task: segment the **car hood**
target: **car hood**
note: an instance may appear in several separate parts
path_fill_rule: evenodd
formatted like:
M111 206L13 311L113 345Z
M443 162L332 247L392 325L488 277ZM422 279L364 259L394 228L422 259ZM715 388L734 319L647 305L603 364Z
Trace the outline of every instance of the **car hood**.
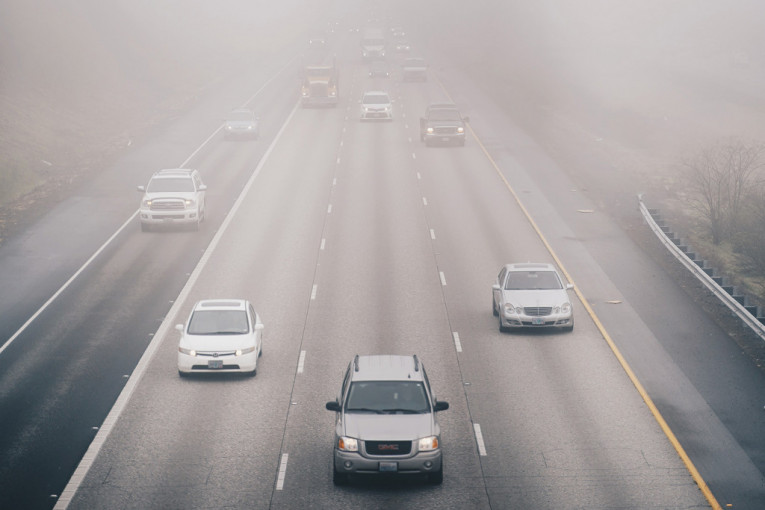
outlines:
M463 122L460 120L428 120L428 124L439 126L459 127L463 126Z
M196 192L174 192L167 191L163 192L146 192L144 195L144 200L171 199L185 199L194 200L196 197Z
M184 335L180 341L180 346L188 349L192 349L198 351L218 351L218 352L235 350L250 347L255 345L255 339L253 335L247 334L238 334L236 335Z
M550 307L559 306L564 303L569 301L569 297L567 293L564 289L556 289L552 290L503 290L504 301L515 306L532 307Z
M391 105L391 103L362 103L362 107L369 108L389 108Z
M436 434L434 421L432 413L420 414L385 414L387 415L360 413L344 413L344 425L345 435L363 440L414 440Z

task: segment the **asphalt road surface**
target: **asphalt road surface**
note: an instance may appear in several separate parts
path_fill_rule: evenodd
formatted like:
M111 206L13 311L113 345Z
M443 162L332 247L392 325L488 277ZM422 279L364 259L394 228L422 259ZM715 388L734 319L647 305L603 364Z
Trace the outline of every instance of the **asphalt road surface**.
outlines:
M10 338L132 214L140 196L132 190L159 167L198 167L208 185L209 219L200 232L141 233L136 220L130 221L85 270L0 353L0 507L139 508L459 508L703 508L710 504L604 338L598 322L619 347L720 503L739 509L763 506L762 418L751 414L751 404L761 392L763 377L744 362L725 334L573 184L538 144L530 138L466 77L433 65L426 83L367 77L351 33L334 40L341 65L341 101L337 108L303 109L297 106L293 47L210 96L33 227L0 248L0 273L5 290L0 297L2 338ZM334 487L331 478L333 415L323 405L336 397L344 367L355 354L417 354L426 365L437 396L452 406L440 415L445 462L444 485L428 487L419 481L362 480L347 487ZM176 371L177 334L171 326L184 320L196 299L236 297L251 299L265 324L263 353L256 378L217 375L180 379ZM574 284L576 327L572 333L537 331L501 334L491 313L491 285L502 263L528 261L558 262ZM465 148L426 148L418 139L418 117L429 103L450 100L470 106L472 128ZM215 113L248 101L263 117L263 137L257 142L223 142ZM357 99L369 89L386 89L395 97L393 122L359 122ZM691 350L675 339L699 338ZM744 406L730 406L731 386Z

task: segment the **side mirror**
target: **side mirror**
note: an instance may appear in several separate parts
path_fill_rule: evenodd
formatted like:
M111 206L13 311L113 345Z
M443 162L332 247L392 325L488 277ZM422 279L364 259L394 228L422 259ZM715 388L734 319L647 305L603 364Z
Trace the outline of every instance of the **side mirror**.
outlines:
M570 290L574 288L574 285L570 283L566 285L566 290Z
M500 289L500 285L495 283L495 284L492 285L492 289L496 291L502 290Z
M256 323L255 326L255 330L258 331L263 330L264 328L264 324L262 323Z
M338 401L331 401L327 402L325 406L327 410L332 411L339 412L341 411L341 407Z
M184 329L184 325L182 324L176 324L175 327L175 329L181 333L183 333Z
M199 187L199 191L205 191L207 188L208 187L204 184L201 184Z
M442 401L436 401L434 408L434 412L444 411L449 409L449 405L448 402Z
M145 192L145 186L141 185L140 185L138 186L137 187L137 191L141 192Z

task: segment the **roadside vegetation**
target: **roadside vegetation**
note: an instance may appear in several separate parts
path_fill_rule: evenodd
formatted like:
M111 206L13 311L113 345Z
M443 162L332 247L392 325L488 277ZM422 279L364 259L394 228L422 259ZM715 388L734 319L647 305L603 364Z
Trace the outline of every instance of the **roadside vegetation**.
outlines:
M693 248L723 274L732 278L733 284L743 289L746 294L757 297L759 303L765 303L765 146L762 142L728 139L706 147L694 157L683 162L687 194L688 213L692 219L692 229L687 234Z

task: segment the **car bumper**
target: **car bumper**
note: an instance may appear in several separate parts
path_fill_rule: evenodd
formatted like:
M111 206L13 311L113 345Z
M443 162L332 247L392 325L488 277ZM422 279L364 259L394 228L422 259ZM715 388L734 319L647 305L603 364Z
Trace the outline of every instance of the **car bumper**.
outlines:
M142 224L155 225L192 224L199 222L199 215L197 210L184 210L162 211L140 210L140 220Z
M185 373L201 373L224 372L251 372L256 369L258 355L257 351L240 356L228 356L216 358L209 356L193 356L178 352L178 371ZM220 365L219 369L213 367Z
M425 474L440 471L442 464L442 454L441 450L426 452L419 452L411 456L384 456L366 457L356 452L346 452L335 449L334 456L335 469L338 473L371 475L376 474L384 475L393 474ZM395 469L388 470L385 468L392 468L395 464Z
M573 326L573 315L563 315L559 314L540 317L535 317L523 315L501 316L502 326L508 328L569 328Z
M426 144L431 145L464 145L466 137L464 133L448 134L437 134L425 134L423 138Z
M367 112L361 111L361 120L392 120L392 112Z

